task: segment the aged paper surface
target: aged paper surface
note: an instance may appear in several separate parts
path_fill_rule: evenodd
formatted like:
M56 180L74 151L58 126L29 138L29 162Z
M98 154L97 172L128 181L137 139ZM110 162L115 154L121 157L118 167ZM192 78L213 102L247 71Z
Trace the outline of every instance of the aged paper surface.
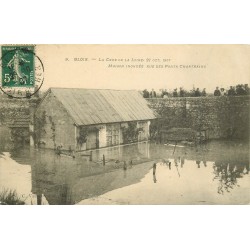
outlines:
M250 199L249 164L249 117L250 45L1 45L0 73L1 77L0 110L0 203L5 204L206 204L249 204Z

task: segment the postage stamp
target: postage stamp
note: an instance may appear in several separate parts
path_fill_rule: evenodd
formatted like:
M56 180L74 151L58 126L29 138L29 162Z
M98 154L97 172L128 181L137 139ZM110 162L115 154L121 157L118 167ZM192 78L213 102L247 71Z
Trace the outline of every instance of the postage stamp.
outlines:
M0 72L1 77L0 80L0 87L2 91L10 97L19 98L28 98L35 94L41 87L43 82L44 74L44 68L41 60L35 53L35 46L11 46L1 46Z

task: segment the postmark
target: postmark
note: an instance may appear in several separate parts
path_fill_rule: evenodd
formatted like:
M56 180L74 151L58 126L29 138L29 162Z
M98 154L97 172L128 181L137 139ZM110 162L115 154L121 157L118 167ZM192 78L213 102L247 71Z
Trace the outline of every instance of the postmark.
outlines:
M1 91L9 97L21 99L22 98L29 98L37 93L41 87L43 83L44 79L44 67L42 62L40 58L36 55L35 50L35 46L8 46L1 46L0 72L0 87Z

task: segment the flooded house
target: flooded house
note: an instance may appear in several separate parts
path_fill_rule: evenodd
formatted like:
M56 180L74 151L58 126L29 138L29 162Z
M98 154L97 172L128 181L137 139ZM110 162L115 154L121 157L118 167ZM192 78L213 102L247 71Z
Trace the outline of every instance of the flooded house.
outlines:
M156 118L155 114L148 106L147 102L138 91L130 90L79 89L73 88L51 88L46 93L39 104L35 113L35 140L36 144L41 145L46 148L57 148L58 146L65 150L82 150L95 149L141 141L147 141L149 138L149 133L150 121Z

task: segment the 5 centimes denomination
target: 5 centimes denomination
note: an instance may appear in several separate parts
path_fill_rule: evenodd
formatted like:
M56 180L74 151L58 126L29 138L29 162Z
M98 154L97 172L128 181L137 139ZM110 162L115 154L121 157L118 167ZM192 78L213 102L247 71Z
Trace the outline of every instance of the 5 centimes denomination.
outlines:
M35 94L41 87L43 83L44 77L44 68L43 64L41 60L35 53L35 46L31 45L23 46L15 46L5 45L1 47L0 73L1 76L0 81L0 87L3 92L10 97L15 98L28 98Z

